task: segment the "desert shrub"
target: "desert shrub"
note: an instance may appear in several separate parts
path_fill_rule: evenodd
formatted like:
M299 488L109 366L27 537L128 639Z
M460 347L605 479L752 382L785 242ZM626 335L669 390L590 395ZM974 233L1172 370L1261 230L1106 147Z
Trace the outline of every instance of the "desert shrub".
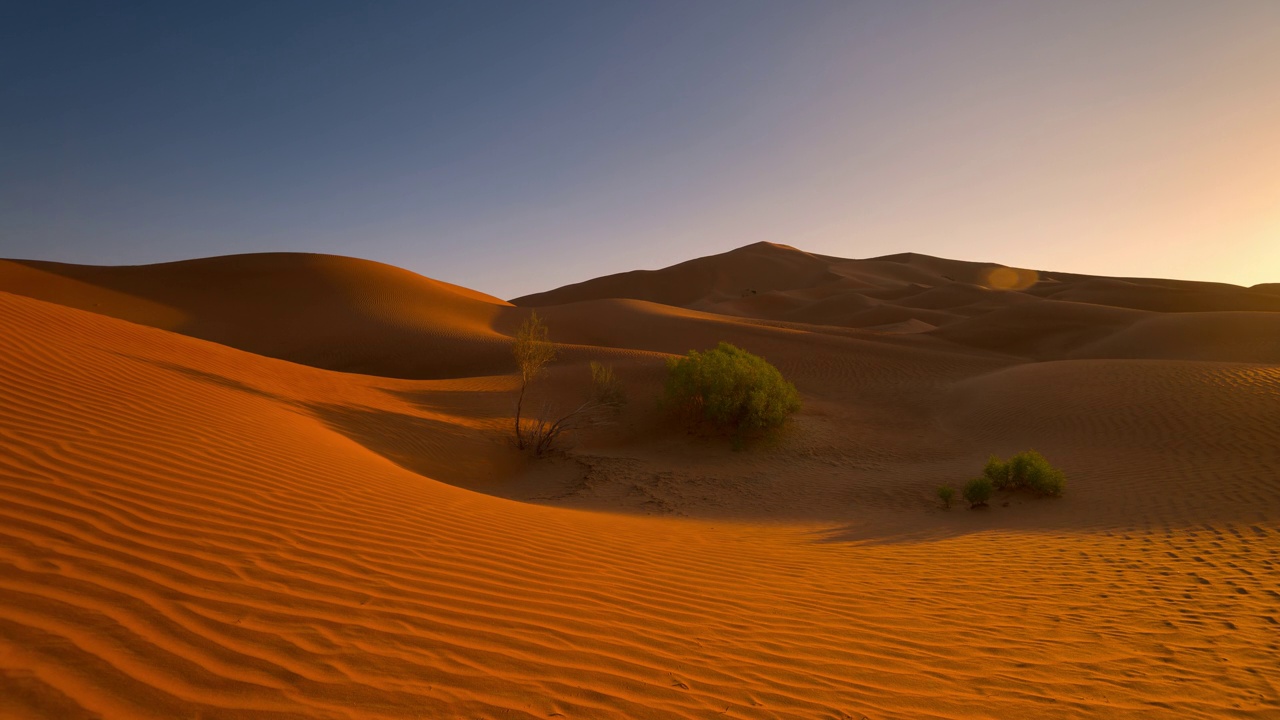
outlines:
M1065 488L1065 474L1061 471L1050 467L1049 471L1039 476L1029 484L1030 489L1038 494L1053 497L1060 496L1063 492Z
M525 321L517 331L512 347L513 356L520 374L520 385L516 405L514 421L515 440L517 447L523 449L529 446L529 439L525 437L522 421L522 412L527 390L532 381L542 375L547 364L555 358L556 352L554 344L549 341L549 330L534 311Z
M616 414L626 402L625 393L612 368L594 361L590 363L591 384L582 403L567 413L548 404L544 404L536 417L531 420L524 417L525 399L531 384L544 374L546 365L556 358L556 348L549 338L549 329L534 311L517 330L512 347L520 378L514 421L515 446L523 450L532 450L537 457L547 454L565 434L571 431L609 423L611 414Z
M943 485L937 488L937 495L942 503L944 508L949 509L955 494L955 489L949 485Z
M983 476L991 480L995 489L1002 490L1009 488L1012 482L1012 477L1010 471L1010 465L995 455L991 455L986 464L983 471Z
M590 399L601 406L615 409L619 409L627 403L626 393L611 366L592 361L590 365L591 381Z
M1051 465L1044 456L1034 450L1028 450L1015 455L1006 462L993 455L988 461L984 471L984 476L992 480L995 488L1014 490L1025 488L1040 495L1053 496L1061 495L1065 487L1065 474Z
M1018 489L1027 487L1030 476L1037 472L1036 465L1037 452L1033 458L1032 453L1024 452L1015 455L1010 458L1007 464L1009 468L1012 489Z
M992 494L993 490L993 485L992 480L984 476L970 480L966 484L963 491L964 499L969 502L971 508L981 507L986 505Z
M536 456L542 457L555 448L559 440L568 432L610 424L626 403L625 393L611 367L592 361L590 365L591 384L582 403L568 412L558 412L549 404L544 404L536 418L530 422L521 435L525 443L521 448L531 448Z
M1055 468L1039 453L1034 450L1028 450L1013 457L1010 462L1014 469L1014 473L1021 487L1025 487L1040 495L1053 496L1061 495L1065 487L1065 475L1062 471Z
M668 407L675 412L707 422L716 427L733 431L739 438L744 433L769 429L780 425L800 407L800 397L793 384L785 380L777 369L762 358L722 341L716 348L704 352L690 351L686 357L669 359L665 395Z

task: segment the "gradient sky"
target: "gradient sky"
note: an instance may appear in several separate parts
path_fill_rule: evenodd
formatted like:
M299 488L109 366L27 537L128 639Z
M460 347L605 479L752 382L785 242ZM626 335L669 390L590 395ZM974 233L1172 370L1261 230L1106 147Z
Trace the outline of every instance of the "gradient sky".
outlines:
M829 255L864 257L907 251L1065 271L1218 280L1243 284L1280 281L1280 4L1277 0L929 2L712 1L642 2L498 2L5 3L0 19L0 256L97 264L128 264L267 250L325 252L374 259L507 298L613 272L666 265L766 239Z

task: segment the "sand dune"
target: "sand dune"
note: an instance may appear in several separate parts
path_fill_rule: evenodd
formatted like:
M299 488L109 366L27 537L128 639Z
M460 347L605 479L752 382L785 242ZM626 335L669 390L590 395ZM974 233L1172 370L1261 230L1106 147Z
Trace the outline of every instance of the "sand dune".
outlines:
M1212 362L1083 360L1024 364L955 384L950 393L951 408L943 414L947 426L962 431L975 442L1007 454L1031 446L1060 459L1082 483L1069 502L1086 501L1093 524L1126 523L1144 527L1173 524L1176 518L1250 523L1263 519L1280 494L1280 403L1280 367Z
M4 717L487 718L1226 718L1280 716L1280 611L1280 362L1275 314L1255 308L1186 312L1139 308L1158 290L1164 308L1216 306L1265 291L1042 273L1024 290L992 290L987 280L1004 266L911 255L848 261L765 244L663 270L604 278L514 302L539 306L561 353L532 400L563 405L580 396L589 359L615 364L632 400L616 424L576 435L565 454L534 463L507 444L514 385L506 343L526 311L499 300L382 265L326 256L262 255L126 269L0 263L0 708ZM780 437L742 452L671 426L657 407L664 358L725 339L766 357L797 383L806 405ZM1036 446L1070 474L1067 495L1051 500L1003 494L985 511L937 508L933 488L969 478L991 452L1008 453Z
M895 302L900 306L921 309L946 310L958 311L967 306L991 300L992 291L980 286L961 283L949 283L945 285L927 288L913 294L897 298ZM1020 296L1013 294L1000 293L1002 296L1012 299Z
M1248 312L1219 312L1215 313L1186 313L1148 317L1132 324L1120 332L1109 334L1095 343L1085 344L1072 353L1078 357L1117 358L1152 358L1186 360L1208 360L1250 363L1280 364L1280 313Z
M834 292L912 288L924 289L954 283L957 276L974 280L988 275L993 265L946 260L911 254L864 260L850 260L810 254L788 246L769 243L758 243L724 253L700 258L656 271L635 271L608 276L513 300L514 305L542 306L596 299L621 298L641 300L705 310L712 305L779 291L821 292L821 288L832 288Z
M679 306L689 306L719 302L752 294L810 286L820 281L834 278L826 260L787 246L759 243L724 254L692 260L658 271L635 271L608 276L513 300L513 304L533 306L571 303L585 300L615 298L634 299Z
M958 344L1038 359L1048 359L1069 356L1077 348L1113 336L1149 315L1141 311L1098 305L1060 301L1025 301L958 321L936 331L935 335Z
M906 333L924 333L962 345L1034 359L1060 359L1079 356L1079 349L1127 328L1145 312L1184 313L1245 311L1280 312L1280 301L1263 286L1248 289L1226 284L1138 278L1113 278L1013 269L998 264L957 261L909 253L857 261L809 254L786 246L761 243L663 269L608 276L511 301L516 305L543 307L595 299L631 298L740 317ZM1235 342L1266 347L1270 341L1266 327L1234 323L1231 331L1248 336ZM1193 358L1230 361L1249 356L1249 351L1226 350L1216 355L1202 347ZM1187 321L1186 347L1200 347L1193 321ZM1156 352L1149 357L1173 358L1181 355ZM1173 332L1179 321L1173 320L1162 326ZM1122 357L1148 357L1140 352ZM776 273L765 269L776 263Z
M1054 299L1163 312L1248 311L1280 311L1280 299L1256 293L1240 287L1209 283L1193 284L1187 283L1174 285L1167 281L1141 281L1106 278L1089 278L1057 288L1050 296Z
M506 359L504 340L491 327L509 305L495 298L379 263L332 256L279 253L222 257L147 266L99 267L25 261L0 261L0 289L217 342L259 354L330 369L398 377L452 377L503 372Z

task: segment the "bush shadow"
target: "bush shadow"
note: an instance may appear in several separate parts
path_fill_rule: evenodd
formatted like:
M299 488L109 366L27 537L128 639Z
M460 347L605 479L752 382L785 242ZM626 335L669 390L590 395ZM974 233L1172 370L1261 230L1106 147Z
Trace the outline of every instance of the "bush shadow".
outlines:
M506 443L492 433L449 422L378 409L321 403L305 403L300 406L329 428L403 469L424 477L469 489L505 474L509 464Z

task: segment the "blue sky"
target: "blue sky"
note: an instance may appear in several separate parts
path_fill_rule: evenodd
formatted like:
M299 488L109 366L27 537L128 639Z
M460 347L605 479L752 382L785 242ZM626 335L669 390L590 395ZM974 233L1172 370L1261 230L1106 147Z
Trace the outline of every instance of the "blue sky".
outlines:
M697 2L17 3L0 10L0 255L99 264L128 264L257 251L327 252L374 259L507 298L616 271L660 266L762 240L853 258L907 251L1070 271L1255 282L1280 281L1280 3L1266 1L971 2Z

